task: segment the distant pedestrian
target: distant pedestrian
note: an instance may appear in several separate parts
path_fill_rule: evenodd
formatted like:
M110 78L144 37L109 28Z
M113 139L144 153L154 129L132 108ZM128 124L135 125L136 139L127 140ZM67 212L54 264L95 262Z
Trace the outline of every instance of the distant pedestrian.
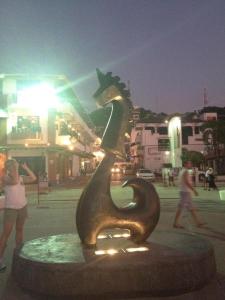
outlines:
M218 190L218 189L215 183L215 178L214 173L212 168L209 168L208 177L208 188L209 192L211 187L213 190Z
M192 201L192 197L191 193L193 192L197 197L198 193L193 186L192 182L191 177L188 170L192 168L192 164L190 161L186 161L188 162L185 162L184 167L181 171L179 175L180 193L180 198L177 209L175 217L173 226L176 228L185 228L179 223L181 214L185 208L186 209L189 210L197 227L200 227L206 224L201 221L196 213L196 209L193 205Z
M174 179L174 174L175 176L174 171L171 167L171 170L170 168L168 172L169 182L169 186L175 186Z
M28 176L20 176L18 171L19 165L15 159L10 159L5 162L5 173L2 180L5 196L5 203L3 221L3 227L2 232L0 236L0 271L2 271L7 267L3 262L3 256L7 243L9 237L15 224L16 233L15 238L16 246L19 246L23 241L23 236L24 224L27 217L27 200L25 194L25 188L24 183L32 182L36 180L36 176L29 168L26 163L22 163L20 166L25 170Z
M205 173L204 188L206 191L208 189L209 185L209 172L210 172L209 168L208 168Z
M59 185L60 183L60 174L58 172L56 175L56 184Z
M167 187L169 182L169 178L168 173L169 172L168 169L164 168L163 168L162 172L163 184L166 188Z

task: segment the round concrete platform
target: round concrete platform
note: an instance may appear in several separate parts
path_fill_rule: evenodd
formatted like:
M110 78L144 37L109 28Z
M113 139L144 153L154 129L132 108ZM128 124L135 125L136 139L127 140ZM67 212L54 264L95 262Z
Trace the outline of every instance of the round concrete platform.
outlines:
M44 237L26 242L21 249L15 250L13 260L12 273L19 286L35 293L56 296L87 295L100 296L109 294L130 295L137 293L159 296L176 295L191 292L204 286L216 275L216 268L213 249L210 243L198 236L188 234L171 232L154 232L146 243L138 246L129 240L120 237L120 233L112 231L104 233L99 240L97 249L84 249L80 243L79 237L75 234L68 234Z

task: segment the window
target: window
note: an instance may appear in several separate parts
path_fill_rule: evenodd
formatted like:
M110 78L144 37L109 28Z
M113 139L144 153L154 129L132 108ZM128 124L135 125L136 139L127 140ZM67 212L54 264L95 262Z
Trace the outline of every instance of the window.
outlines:
M155 132L155 128L151 126L147 126L146 125L145 130L150 130L153 135Z
M61 136L68 135L70 134L70 130L67 123L65 121L61 121L59 125L59 130L58 135Z
M166 127L159 127L158 126L157 131L160 135L168 135L168 128Z
M200 132L200 127L199 126L195 126L194 128L194 132L195 134L199 134Z
M40 124L39 116L18 116L17 119L17 128L20 129L30 128L31 130L35 132L40 130L40 127L39 122Z
M188 143L188 138L189 136L193 136L193 131L191 126L183 126L182 129L182 143L185 145L189 144Z
M169 151L170 149L170 140L168 139L159 139L158 142L158 151Z
M38 135L41 131L40 123L40 119L39 116L17 116L17 121L16 126L13 126L11 132L13 140L14 139L27 139L32 138L30 139L38 138Z

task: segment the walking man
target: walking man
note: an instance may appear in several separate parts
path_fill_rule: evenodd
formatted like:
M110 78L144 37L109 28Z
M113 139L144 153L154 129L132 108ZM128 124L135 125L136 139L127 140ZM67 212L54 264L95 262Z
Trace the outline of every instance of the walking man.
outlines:
M179 175L180 194L180 198L177 209L174 221L173 227L178 228L185 228L179 222L182 211L185 209L189 210L197 227L200 227L206 224L201 221L200 220L196 212L196 208L193 206L192 199L192 191L197 197L198 193L193 186L190 174L189 175L188 169L192 169L192 165L191 161L188 161L184 163L184 167L181 171Z

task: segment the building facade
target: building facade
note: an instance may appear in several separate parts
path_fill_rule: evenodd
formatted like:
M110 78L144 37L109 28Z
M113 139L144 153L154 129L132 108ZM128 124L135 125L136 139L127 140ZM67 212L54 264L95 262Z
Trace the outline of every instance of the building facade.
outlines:
M203 140L203 133L201 129L202 124L206 121L202 118L194 118L191 120L186 120L182 115L178 116L174 115L175 116L167 116L163 122L152 122L144 123L140 121L136 121L131 133L131 157L135 165L153 170L159 172L166 165L170 165L174 168L178 168L182 166L181 156L183 147L184 148L189 151L195 151L204 153L206 147Z
M75 94L70 83L65 76L60 75L50 76L8 75L2 74L0 77L0 164L1 171L6 158L14 158L18 160L27 162L35 172L37 174L47 173L50 181L63 180L69 177L74 177L80 174L80 170L90 171L94 168L95 160L92 153L96 138L93 126L87 114Z
M161 169L163 164L170 162L170 146L168 134L168 128L167 124L163 123L145 123L137 122L134 128L132 128L131 135L131 150L130 148L131 155L131 159L136 167L137 169L142 167L157 171Z

